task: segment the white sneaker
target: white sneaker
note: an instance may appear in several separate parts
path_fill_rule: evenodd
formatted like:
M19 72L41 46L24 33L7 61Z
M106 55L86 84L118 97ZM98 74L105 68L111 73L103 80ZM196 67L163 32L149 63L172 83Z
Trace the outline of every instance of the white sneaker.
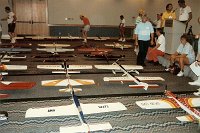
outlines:
M179 77L183 76L184 75L182 71L181 71L176 75Z
M122 41L122 38L121 38L117 41Z
M83 43L87 43L87 40L85 39L84 38Z
M11 40L11 43L16 43L16 41L13 37Z
M170 70L170 68L166 68L165 71L169 72Z
M125 42L127 40L123 39L122 42Z
M196 96L200 96L200 92L194 92L193 94Z
M197 80L193 82L188 82L188 84L193 85L200 86L200 82L198 82Z

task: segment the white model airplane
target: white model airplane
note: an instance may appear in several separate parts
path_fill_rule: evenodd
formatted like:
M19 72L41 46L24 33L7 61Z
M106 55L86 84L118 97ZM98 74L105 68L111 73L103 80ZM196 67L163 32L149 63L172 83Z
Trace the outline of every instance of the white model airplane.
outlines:
M0 67L0 71L14 70L27 70L27 66L25 65L7 65L1 64Z
M120 66L116 64L111 64L113 65L93 65L96 67L94 68L108 70L112 70L113 74L116 74L116 72L121 72L121 67ZM143 68L143 66L137 65L122 65L123 68L129 72L134 72L138 74L140 73L136 70L142 70Z
M124 74L120 77L104 77L104 81L115 82L122 82L120 83L127 82L134 82L137 84L135 85L129 85L130 88L142 88L146 90L149 88L157 88L160 86L156 84L148 84L141 81L164 81L164 79L160 77L145 77L137 76L137 77L132 75L121 65L120 65L116 62L113 63L113 64L118 66L120 69Z
M92 131L99 131L112 129L112 125L111 127L110 123L105 123L89 124L85 121L84 114L91 114L108 112L119 111L127 110L127 109L123 104L118 102L114 103L91 104L80 104L80 103L77 96L76 96L74 92L78 90L73 88L68 75L68 71L66 67L65 68L67 71L67 75L68 79L65 79L69 81L68 89L62 89L59 91L66 92L71 92L72 97L73 101L73 104L65 106L48 107L44 108L31 108L26 111L25 118L42 117L62 116L67 116L78 115L81 125L76 126L72 126L60 127L60 133L78 133L83 132L88 133Z
M189 115L184 116L176 117L179 121L189 122L193 122L197 121L200 122L200 112L196 109L193 107L200 107L200 98L177 98L177 96L171 92L166 90L165 93L165 95L170 98L168 98L156 100L151 100L137 101L136 104L143 109L168 109L177 108L181 108L186 111Z
M114 43L112 44L103 44L106 46L116 48L120 48L121 50L131 48L132 46L133 45L123 44L118 43Z
M73 71L75 70L90 69L92 69L92 65L69 65L65 66L68 68L68 73L80 73L80 71ZM37 68L40 69L49 69L62 70L60 71L52 71L52 73L66 73L64 70L64 66L62 65L37 65Z
M74 49L70 49L58 48L54 47L56 48L37 48L38 51L43 51L56 54L59 53L65 52L69 52L74 51Z
M57 47L58 48L59 47L60 48L65 47L69 47L71 45L67 44L38 44L38 46L51 48L54 47L52 48Z

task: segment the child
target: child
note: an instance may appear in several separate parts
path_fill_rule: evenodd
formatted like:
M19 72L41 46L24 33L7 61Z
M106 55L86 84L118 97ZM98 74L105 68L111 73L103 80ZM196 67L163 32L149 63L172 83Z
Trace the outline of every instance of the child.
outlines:
M120 16L121 23L119 25L120 33L120 37L119 41L125 42L125 20L123 15Z
M156 57L160 56L164 56L165 52L165 38L163 34L162 35L162 30L163 29L159 28L157 29L156 30L156 34L158 37L157 41L156 42L156 46L154 48L150 48L148 49L147 58L149 62L153 62L156 66L158 63L158 58Z
M188 65L194 62L195 60L195 54L192 46L189 44L187 35L182 35L181 38L181 43L178 48L176 52L175 53L171 55L170 60L171 65L175 63L173 62L177 62L179 63L180 71L180 72L176 75L180 77L184 75L183 74L184 65ZM168 70L170 69L165 69Z

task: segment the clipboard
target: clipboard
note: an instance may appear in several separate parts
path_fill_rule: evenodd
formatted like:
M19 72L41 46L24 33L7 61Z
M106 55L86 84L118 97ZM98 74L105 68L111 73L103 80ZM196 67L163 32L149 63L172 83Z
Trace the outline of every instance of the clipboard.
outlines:
M190 67L194 73L198 76L200 76L200 66L197 66L195 65L196 61L190 65Z

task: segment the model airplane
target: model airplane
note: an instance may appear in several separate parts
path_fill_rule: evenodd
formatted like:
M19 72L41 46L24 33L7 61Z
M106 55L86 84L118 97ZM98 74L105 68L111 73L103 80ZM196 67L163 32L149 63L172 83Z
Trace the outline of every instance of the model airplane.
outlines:
M38 44L38 46L51 48L54 47L52 48L58 47L56 48L68 47L71 45L67 44Z
M115 82L122 82L120 83L127 82L134 82L137 84L135 85L129 85L130 88L142 88L146 90L149 88L157 88L160 86L156 84L148 84L144 82L141 81L164 81L164 79L160 77L142 77L138 76L136 77L130 74L124 67L120 65L116 62L114 62L113 65L117 65L124 74L120 77L104 77L104 81Z
M74 49L70 49L58 48L54 47L56 48L37 48L38 51L43 51L51 53L55 53L53 54L57 53L68 52L74 51Z
M82 53L86 53L97 52L104 52L108 53L114 51L111 49L99 48L95 48L92 47L88 48L78 48L77 51Z
M96 67L94 68L108 70L112 70L113 74L116 74L116 72L121 72L121 68L118 64L117 66L115 63L111 65L93 65ZM136 70L142 70L143 68L143 66L137 65L122 65L122 66L126 71L130 72L134 72L138 74L140 73Z
M177 108L181 108L189 114L189 115L184 116L176 117L179 121L189 122L193 122L196 121L200 122L200 112L196 109L193 107L200 107L200 98L179 98L174 94L171 92L166 90L165 93L166 96L170 98L166 99L153 100L137 101L136 104L143 109L168 109Z
M0 71L14 70L27 70L27 66L25 65L7 65L1 64L0 67Z
M118 102L116 103L112 103L92 104L81 104L78 99L79 98L75 95L75 91L70 81L69 77L68 75L68 79L65 79L69 81L68 89L60 90L63 92L71 92L72 97L73 101L73 104L65 106L50 107L42 108L31 108L26 111L26 113L25 118L42 117L62 116L67 116L78 115L81 125L77 126L74 126L60 127L60 133L76 133L83 132L88 133L92 131L99 131L112 129L112 127L109 123L105 123L89 124L87 123L84 117L84 114L88 114L101 113L107 112L120 111L127 110L127 109L123 104Z
M61 65L37 65L37 68L40 69L51 69L49 70L53 69L58 70L62 70L60 71L52 71L52 73L66 73L65 70L65 66ZM92 69L92 66L90 65L67 65L68 71L68 73L80 73L80 71L73 71L75 70L90 69Z
M127 49L132 47L132 45L124 44L116 43L112 43L114 44L103 44L106 46L115 48L119 48L123 50L123 49Z
M33 49L25 48L0 48L0 52L9 52L7 53L12 52L31 52L32 50Z

